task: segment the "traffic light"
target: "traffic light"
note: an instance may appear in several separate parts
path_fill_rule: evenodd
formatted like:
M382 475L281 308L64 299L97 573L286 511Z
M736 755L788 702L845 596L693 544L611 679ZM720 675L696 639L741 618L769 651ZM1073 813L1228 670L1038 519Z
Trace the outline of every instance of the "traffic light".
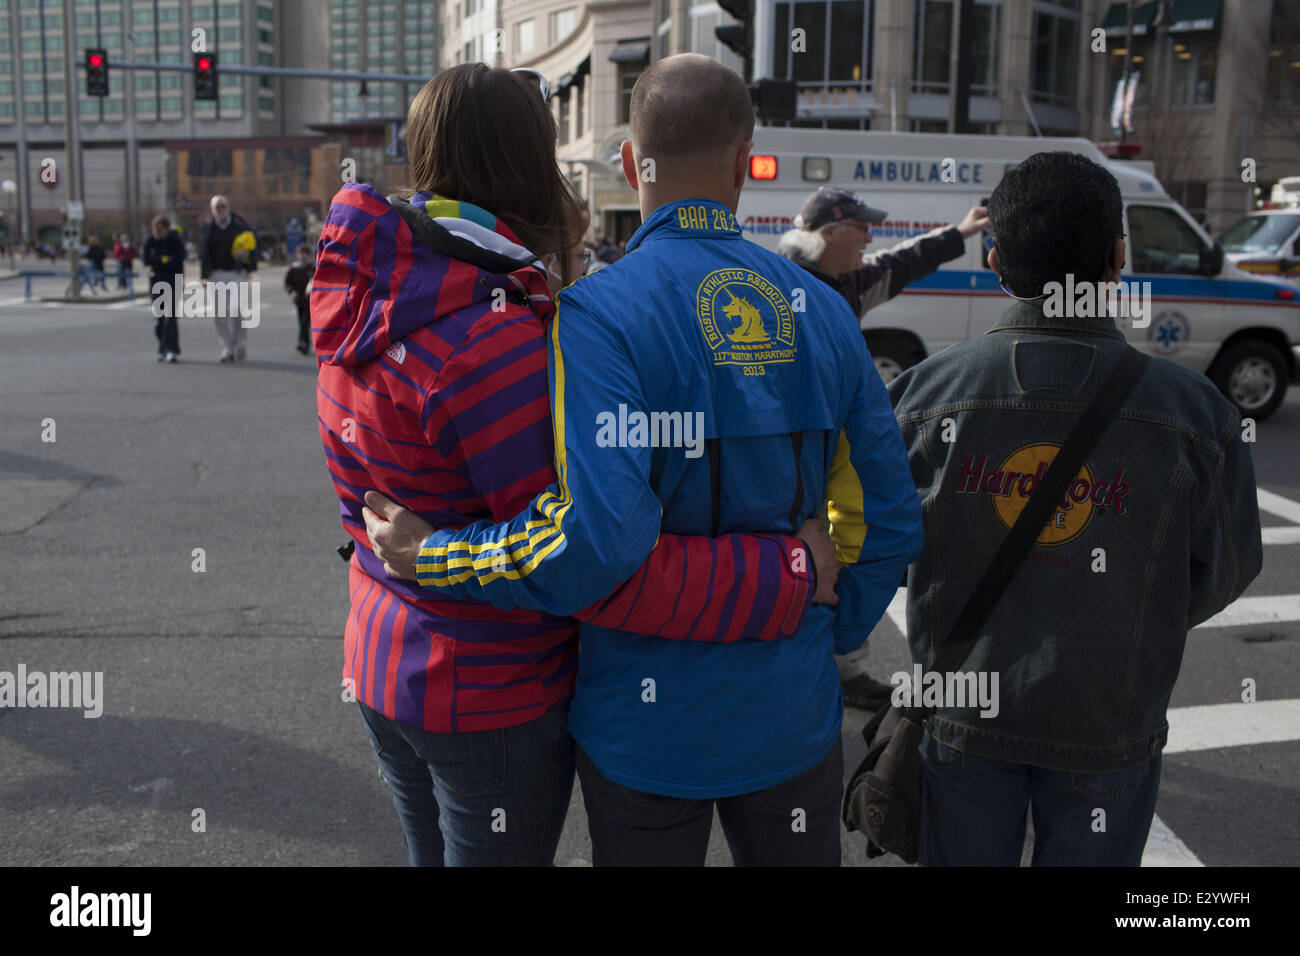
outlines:
M797 115L797 88L795 82L771 78L759 80L750 87L752 101L760 118L766 121L793 121Z
M86 96L105 97L109 95L108 63L105 49L86 49L85 54L86 82Z
M752 79L753 30L754 0L718 0L719 6L739 22L735 24L715 27L715 37L744 60L743 77L747 83Z
M195 86L194 95L196 100L218 100L217 63L216 55L211 53L195 53L194 58Z

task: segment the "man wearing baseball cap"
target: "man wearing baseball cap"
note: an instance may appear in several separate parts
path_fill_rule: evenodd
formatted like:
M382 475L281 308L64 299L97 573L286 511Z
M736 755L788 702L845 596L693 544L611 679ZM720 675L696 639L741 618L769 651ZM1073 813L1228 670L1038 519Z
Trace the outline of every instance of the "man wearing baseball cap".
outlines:
M897 295L909 283L932 273L942 264L963 254L965 240L980 232L989 223L985 207L973 207L959 225L939 228L909 239L889 249L864 258L864 249L871 240L870 224L879 224L887 218L887 212L867 205L858 194L839 188L821 187L806 199L795 219L795 228L782 235L778 251L838 291L859 318L872 308ZM872 678L862 667L865 648L851 655L837 657L845 703L858 709L874 710L886 703L893 688Z
M858 194L842 189L823 186L807 198L795 219L795 228L783 234L777 250L841 292L857 316L897 295L906 285L935 271L941 264L963 255L964 241L979 232L989 224L985 207L973 207L958 225L939 228L911 238L887 250L864 258L864 249L871 240L870 225L883 222L889 213L866 204Z

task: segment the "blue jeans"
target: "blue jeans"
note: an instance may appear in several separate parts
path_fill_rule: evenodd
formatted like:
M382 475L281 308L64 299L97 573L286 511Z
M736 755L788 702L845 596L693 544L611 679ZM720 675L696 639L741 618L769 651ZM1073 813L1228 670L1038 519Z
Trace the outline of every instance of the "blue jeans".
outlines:
M379 762L380 775L388 784L406 839L410 866L552 866L574 781L574 743L567 730L567 704L525 724L494 730L457 733L432 733L397 722L357 702Z
M1139 866L1154 813L1161 766L1161 755L1138 767L1113 772L1085 773L1051 770L1035 766L985 758L955 750L932 739L927 732L920 746L924 780L918 853L921 866L1018 866L1021 860L1028 813L1033 812L1034 838L1032 866Z

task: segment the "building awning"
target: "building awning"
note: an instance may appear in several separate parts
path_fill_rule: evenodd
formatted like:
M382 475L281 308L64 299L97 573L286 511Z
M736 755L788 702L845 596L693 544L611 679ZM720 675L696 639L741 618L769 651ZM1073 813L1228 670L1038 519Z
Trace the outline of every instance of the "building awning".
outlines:
M647 63L649 59L650 41L649 37L636 38L619 40L607 59L616 63Z
M1222 0L1176 0L1172 5L1168 30L1172 33L1216 30L1219 25L1222 9Z
M590 57L588 54L572 72L562 75L556 82L552 90L552 95L564 93L572 86L581 84L582 79L590 73Z
M1221 19L1222 0L1173 0L1169 4L1168 21L1162 27L1172 33L1217 30ZM1135 6L1133 36L1145 36L1151 34L1155 28L1153 24L1160 5L1156 0L1150 0ZM1108 37L1122 37L1126 36L1127 14L1127 2L1115 2L1108 8L1102 24Z
M1126 2L1115 2L1109 7L1101 25L1108 36L1115 37L1124 37L1127 32L1128 15ZM1160 4L1154 0L1150 1L1136 5L1133 20L1133 36L1144 36L1149 33Z

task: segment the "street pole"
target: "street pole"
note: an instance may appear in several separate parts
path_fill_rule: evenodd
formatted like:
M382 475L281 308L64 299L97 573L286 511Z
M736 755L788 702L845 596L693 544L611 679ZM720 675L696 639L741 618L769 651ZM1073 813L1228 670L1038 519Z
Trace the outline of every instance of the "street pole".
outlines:
M68 202L84 200L79 174L80 150L79 123L78 76L75 66L76 51L73 0L63 0L63 46L65 98L64 118L66 150L64 168L67 185ZM80 298L79 253L76 242L69 251L70 285L73 298Z
M8 216L8 240L10 264L10 270L16 272L14 245L16 238L14 232L14 197L17 192L17 183L13 180L5 180L0 186L6 195L6 205Z
M137 239L141 234L139 208L140 202L139 179L139 159L137 138L134 88L135 36L128 28L126 39L129 46L129 60L131 68L123 83L126 102L127 132L127 160L126 164L128 205L128 221L130 234Z
M1122 144L1127 138L1127 127L1124 116L1124 106L1126 101L1130 75L1132 51L1135 4L1136 0L1127 0L1127 18L1125 52L1122 71L1122 81L1120 91L1120 113L1119 140Z

